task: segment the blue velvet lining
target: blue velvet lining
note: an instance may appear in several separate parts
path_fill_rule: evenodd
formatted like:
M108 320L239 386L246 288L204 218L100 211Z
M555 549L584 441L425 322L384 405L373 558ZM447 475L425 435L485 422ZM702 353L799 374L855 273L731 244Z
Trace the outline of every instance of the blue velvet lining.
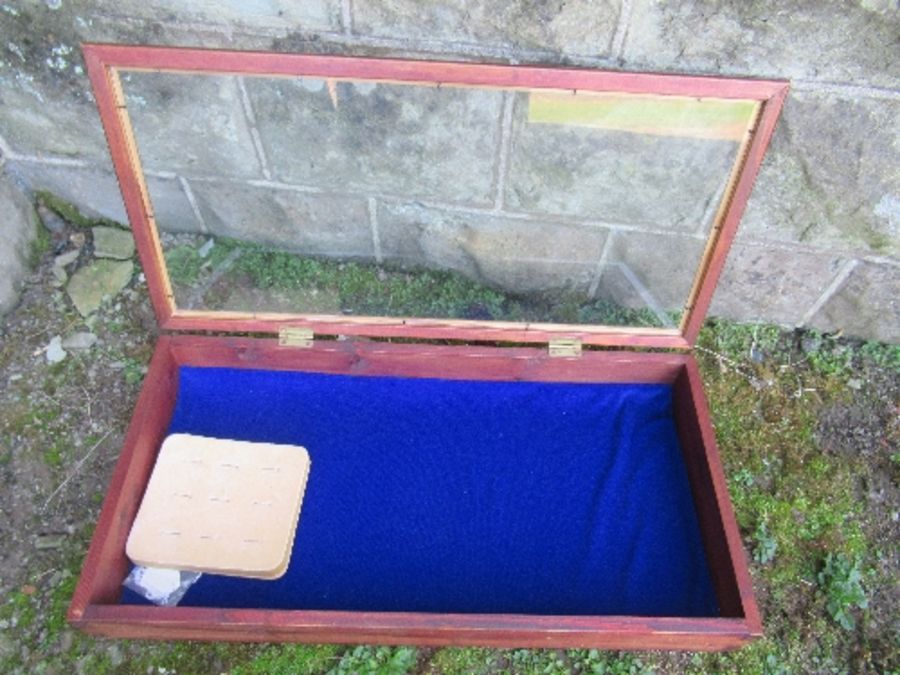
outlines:
M181 367L177 402L169 432L303 445L309 450L312 466L289 570L276 581L260 581L205 574L180 603L188 606L589 615L716 616L718 611L674 423L670 386L655 384L589 384L465 381L352 376L232 369ZM143 602L126 589L123 603Z

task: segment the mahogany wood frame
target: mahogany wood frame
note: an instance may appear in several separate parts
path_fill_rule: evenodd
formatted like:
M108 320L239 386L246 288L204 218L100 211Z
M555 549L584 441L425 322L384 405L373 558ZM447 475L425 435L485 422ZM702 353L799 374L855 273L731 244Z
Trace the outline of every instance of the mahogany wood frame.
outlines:
M308 349L280 347L274 338L173 335L159 338L69 611L69 621L88 632L111 637L256 641L372 642L406 644L709 650L734 648L761 634L761 623L710 422L700 376L692 354L590 351L577 358L550 358L545 350L531 347L508 348L383 343L357 340L316 342ZM608 616L555 616L191 608L146 607L117 605L122 580L128 570L125 543L174 407L178 367L183 364L352 374L465 379L589 382L664 382L674 386L675 416L708 560L721 610L720 618Z
M103 125L156 314L162 329L273 333L286 326L310 328L315 333L407 338L542 342L557 338L575 338L592 345L688 349L695 342L787 93L788 84L782 81L604 71L579 69L292 54L98 44L85 44L82 49ZM193 311L176 309L118 75L120 69L157 71L282 76L312 76L335 80L355 79L439 85L595 91L754 100L758 103L757 116L741 145L678 329L643 329L623 327L397 318Z
M275 333L285 326L304 326L319 334L504 342L545 342L555 338L578 338L587 344L624 347L619 351L587 351L578 358L550 358L545 350L529 347L447 346L349 341L318 341L309 349L282 347L272 338L165 335L159 338L68 614L70 622L87 632L114 637L247 641L370 642L406 644L714 650L738 647L762 633L762 627L709 416L699 371L692 355L681 353L639 353L627 348L690 349L697 336L787 92L786 82L533 67L90 44L84 46L85 59L157 318L163 330ZM758 104L755 122L742 143L679 328L675 330L470 321L188 311L176 309L119 80L118 69L380 80L451 85L605 91L756 100ZM661 382L673 385L674 415L721 615L714 618L611 616L554 616L145 607L118 605L120 586L129 566L124 546L174 407L179 365L245 367L349 374L478 379L589 382Z

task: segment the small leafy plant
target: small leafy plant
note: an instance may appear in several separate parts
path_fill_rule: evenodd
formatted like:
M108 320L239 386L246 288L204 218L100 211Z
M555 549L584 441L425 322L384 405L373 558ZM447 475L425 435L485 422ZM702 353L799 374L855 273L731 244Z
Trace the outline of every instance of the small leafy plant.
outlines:
M849 376L853 369L853 351L848 345L838 342L833 336L810 330L806 336L806 358L813 371L825 376L831 377L844 378Z
M766 564L770 562L774 559L777 549L777 543L774 537L770 534L765 520L761 520L758 525L754 534L756 545L753 555L755 561L761 564Z
M827 610L831 615L846 631L855 628L855 621L851 612L854 608L865 609L868 605L868 600L862 584L862 572L858 561L851 561L842 554L829 553L826 559L824 568L818 573L818 580L820 585L827 597Z
M748 468L744 467L736 471L732 476L733 483L744 488L749 488L753 486L754 482L754 475Z
M329 675L347 675L366 672L375 675L398 675L409 672L415 664L417 657L417 650L409 647L401 647L393 648L382 646L377 647L359 646L344 653L337 665L329 671Z

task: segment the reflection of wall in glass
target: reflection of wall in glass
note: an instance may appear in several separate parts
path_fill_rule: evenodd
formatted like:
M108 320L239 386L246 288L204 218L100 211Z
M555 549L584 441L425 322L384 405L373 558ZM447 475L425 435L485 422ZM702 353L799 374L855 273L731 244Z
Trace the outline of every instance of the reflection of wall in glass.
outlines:
M273 177L280 181L327 190L339 190L353 193L384 194L485 206L491 203L494 155L503 93L498 91L385 84L336 82L330 90L322 80L247 78L246 86Z
M733 138L697 137L695 127L680 123L685 114L703 109L699 104L685 109L681 99L618 96L607 98L537 94L519 96L514 117L509 178L505 197L511 209L559 215L602 222L687 231L707 231L713 214L713 202L728 178L738 144ZM650 125L659 113L658 125Z
M180 178L207 233L202 237L163 236L178 306L186 308L389 315L672 326L684 305L713 219L755 103L586 92L525 91L297 78L210 76L130 72L122 80L141 158L149 171ZM159 222L162 232L195 232L193 223ZM201 110L192 94L199 86L206 92ZM426 296L412 300L409 289Z

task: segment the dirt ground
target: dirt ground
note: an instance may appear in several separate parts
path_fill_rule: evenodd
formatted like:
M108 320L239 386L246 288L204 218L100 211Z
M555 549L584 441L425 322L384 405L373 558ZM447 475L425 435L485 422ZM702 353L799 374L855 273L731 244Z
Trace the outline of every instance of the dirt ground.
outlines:
M94 640L73 632L63 618L91 536L158 331L141 276L136 272L129 286L85 321L72 306L64 290L53 285L52 259L70 234L84 232L71 224L39 253L18 307L0 320L0 563L0 670L7 672L486 672L896 672L898 668L898 543L900 539L900 421L900 351L895 347L863 344L816 335L719 323L706 328L698 349L726 469L766 625L766 637L749 648L727 655L648 653L634 655L578 650L564 651L303 646L211 645ZM64 342L75 333L92 333L98 340L91 347L66 349L63 359L48 347L56 335ZM89 244L75 267L90 255Z

